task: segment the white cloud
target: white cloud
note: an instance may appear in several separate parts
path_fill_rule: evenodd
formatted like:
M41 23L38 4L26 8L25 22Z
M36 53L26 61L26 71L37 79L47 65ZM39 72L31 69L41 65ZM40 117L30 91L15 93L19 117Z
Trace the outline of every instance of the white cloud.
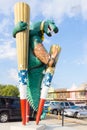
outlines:
M1 0L0 3L0 13L2 13L2 14L10 16L11 12L14 10L14 6L15 2L21 1L19 0Z
M76 17L78 15L82 15L83 19L86 19L87 17L87 1L85 0L52 0L50 3L50 0L48 0L48 3L47 0L43 3L42 10L43 8L43 13L44 17L50 17L48 18L53 17L56 21L61 22L64 18L65 16L70 17Z
M9 39L6 41L5 41L2 39L0 39L0 43L4 43L2 44L0 44L0 59L8 59L12 60L16 59L16 48L12 47L12 43L14 42Z
M38 0L33 0L33 3L32 1L30 2L31 12L31 17L33 17L34 18L40 16L38 15L42 15L45 19L51 18L55 19L59 24L66 16L69 17L75 17L81 15L79 16L83 16L81 17L86 20L87 18L87 0L50 0L52 1L48 0L44 0L43 2Z
M31 0L33 1L29 0L31 1L27 0L24 0L24 2L27 2L30 6L30 14L32 19L34 20L35 18L40 16L40 15L44 17L45 19L52 18L56 20L57 22L61 22L64 18L65 16L70 17L74 17L78 15L80 15L84 18L83 19L87 20L87 0L50 0L52 1L48 0L42 0L44 1L38 0ZM17 1L18 2L22 0L13 0L15 1L9 0L2 0L4 1L0 1L0 11L4 13L6 16L6 14L9 15L9 11L11 14L10 10L13 11L14 9L14 5Z
M81 12L84 19L87 20L87 0L81 0Z

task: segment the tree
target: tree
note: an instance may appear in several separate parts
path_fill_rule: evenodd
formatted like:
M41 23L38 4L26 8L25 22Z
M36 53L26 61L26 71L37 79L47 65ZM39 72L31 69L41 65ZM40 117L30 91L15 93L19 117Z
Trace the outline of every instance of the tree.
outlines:
M14 96L18 97L19 95L19 91L17 87L12 85L0 85L0 96Z

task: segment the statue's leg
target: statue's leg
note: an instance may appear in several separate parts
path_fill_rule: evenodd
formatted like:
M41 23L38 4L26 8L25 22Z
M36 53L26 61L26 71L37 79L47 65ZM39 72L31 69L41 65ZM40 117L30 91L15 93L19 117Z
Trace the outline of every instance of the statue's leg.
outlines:
M58 56L57 54L57 57L56 57L54 66L50 67L47 67L44 77L43 76L42 87L40 101L37 114L36 120L36 124L38 124L40 119L40 118L43 108L48 92L49 88L50 87L54 72L56 63L57 63ZM54 51L55 45L51 47L50 53L53 53ZM56 46L58 49L58 54L59 54L61 49L57 44Z
M40 117L42 113L44 105L47 95L51 82L53 75L54 69L52 67L48 67L46 70L44 77L43 76L42 87L40 99L38 110L36 120L36 124L38 124L40 119Z

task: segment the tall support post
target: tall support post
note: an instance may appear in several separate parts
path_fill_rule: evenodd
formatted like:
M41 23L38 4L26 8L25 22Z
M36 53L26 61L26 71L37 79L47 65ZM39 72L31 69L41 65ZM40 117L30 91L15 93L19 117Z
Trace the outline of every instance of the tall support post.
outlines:
M29 28L16 34L16 40L17 52L18 68L19 83L20 95L21 108L22 124L25 125L26 125L26 94L27 84L27 80L28 64L28 56L29 40ZM29 5L23 2L17 2L14 7L15 24L15 25L19 22L23 22L21 21L26 22L29 26L29 23L30 9Z

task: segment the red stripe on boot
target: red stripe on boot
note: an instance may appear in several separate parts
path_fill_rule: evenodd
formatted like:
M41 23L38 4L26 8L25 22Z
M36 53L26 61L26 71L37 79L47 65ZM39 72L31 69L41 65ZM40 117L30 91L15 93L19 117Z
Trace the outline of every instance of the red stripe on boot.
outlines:
M22 122L23 125L26 125L26 99L20 99L21 105L21 110Z
M40 117L42 113L45 101L45 99L40 99L40 101L37 114L36 119L36 124L38 125L40 118Z
M26 103L26 120L27 124L29 121L30 109L30 105L28 101Z

